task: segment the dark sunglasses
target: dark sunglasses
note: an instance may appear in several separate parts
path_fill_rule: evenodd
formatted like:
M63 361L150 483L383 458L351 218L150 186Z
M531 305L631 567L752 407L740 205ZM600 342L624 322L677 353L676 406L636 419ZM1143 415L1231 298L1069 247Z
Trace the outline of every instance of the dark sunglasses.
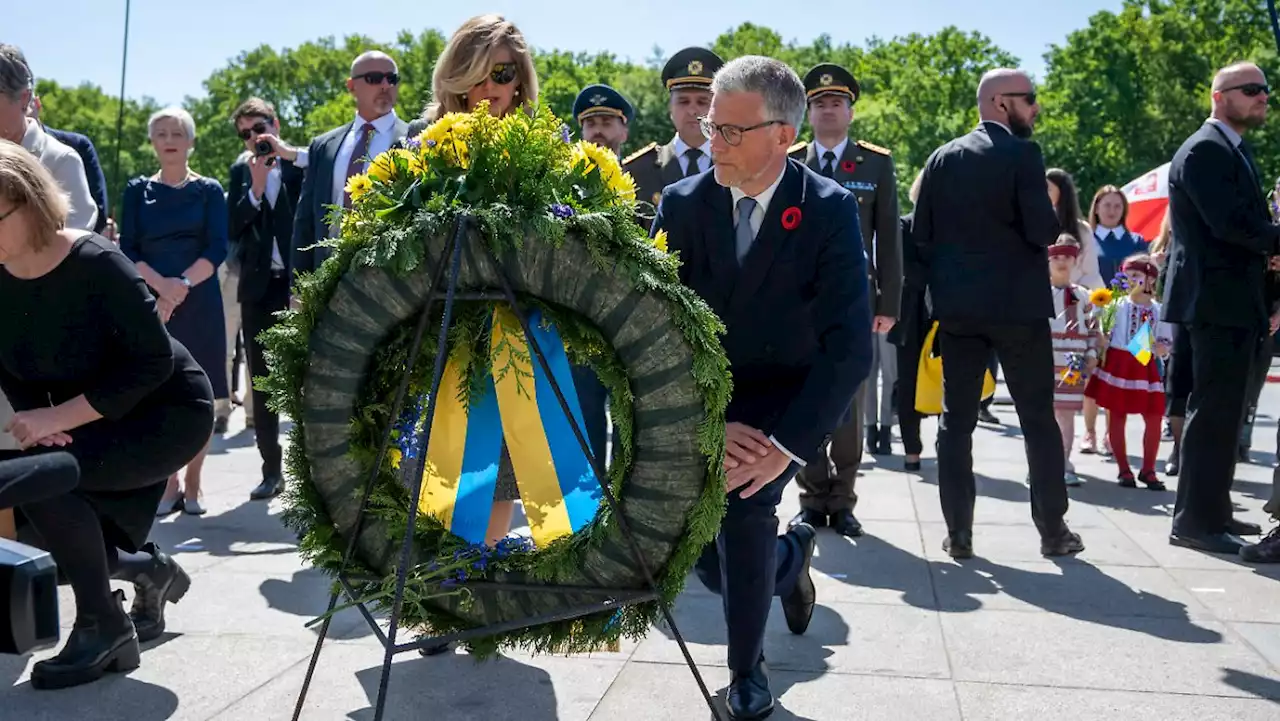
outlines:
M395 72L372 71L353 76L353 78L359 78L371 85L379 85L385 80L391 85L397 85L399 81L399 74Z
M239 130L238 133L239 137L243 140L247 140L256 135L260 135L268 133L271 128L266 122L257 122L250 128Z
M507 85L514 81L517 75L517 66L515 62L507 62L503 63L495 63L492 68L489 74L489 78L495 83L499 85Z
M1247 83L1240 85L1227 88L1221 92L1229 92L1233 90L1238 90L1247 97L1255 97L1261 94L1271 95L1271 90L1268 84L1260 83Z
M1002 92L1001 97L1023 97L1028 105L1035 105L1037 102L1037 95L1036 91L1025 92L1003 93Z

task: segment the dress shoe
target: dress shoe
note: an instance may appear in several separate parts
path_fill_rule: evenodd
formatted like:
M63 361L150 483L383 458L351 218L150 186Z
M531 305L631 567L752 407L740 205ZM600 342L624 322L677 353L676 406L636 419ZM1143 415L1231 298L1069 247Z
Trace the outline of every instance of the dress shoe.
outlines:
M972 531L958 531L953 533L949 533L948 538L944 539L943 546L943 550L954 559L968 559L973 557L973 540Z
M1262 529L1260 525L1253 523L1232 518L1227 527L1227 532L1239 536L1258 536L1262 535Z
M863 526L850 509L837 512L830 517L830 524L833 530L842 535L853 538L859 537L863 535Z
M1070 531L1064 524L1059 532L1047 537L1042 537L1041 546L1041 555L1049 557L1073 555L1083 551L1085 547L1079 534Z
M914 460L904 460L904 471L911 472L917 472L921 470L922 465L921 460L918 458Z
M1276 526L1268 535L1256 544L1245 546L1239 551L1239 555L1242 560L1252 563L1280 563L1280 526Z
M768 672L762 659L746 674L733 673L727 692L726 702L730 718L736 721L754 721L768 717L774 710L775 702L769 686Z
M792 591L780 601L789 630L794 634L804 634L808 627L816 604L816 590L811 577L811 564L816 544L816 531L811 525L800 523L787 532L795 541L802 556L801 566Z
M216 435L224 435L228 432L229 418L225 416L220 416L215 419L213 434Z
M268 499L280 494L282 492L284 485L282 477L277 473L265 474L263 481L251 491L250 496L251 500L261 500Z
M879 427L876 439L876 442L871 453L879 455L892 455L892 426L884 425Z
M34 664L31 674L31 686L41 690L61 689L93 682L107 673L126 673L140 666L140 649L133 625L121 606L124 598L123 591L113 592L113 602L106 611L99 614L79 613L65 645L54 657Z
M170 557L158 550L154 543L148 542L140 550L150 553L154 559L151 568L133 578L134 598L129 614L139 642L147 642L160 637L165 629L165 608L168 603L178 603L190 588L191 580L183 568Z
M1146 486L1148 490L1162 491L1167 490L1166 484L1159 480L1154 470L1142 470L1138 476L1138 480Z
M1165 474L1170 477L1178 477L1180 469L1180 464L1178 459L1175 454L1166 464L1165 469Z
M1000 425L1000 419L992 413L989 408L981 407L978 413L978 420L984 423L994 425Z
M1238 555L1241 549L1248 545L1243 539L1236 535L1224 532L1220 533L1180 533L1175 529L1169 538L1169 543L1173 545L1211 553Z
M789 522L788 527L793 528L800 524L806 524L814 528L827 527L828 519L825 514L809 509L804 509Z

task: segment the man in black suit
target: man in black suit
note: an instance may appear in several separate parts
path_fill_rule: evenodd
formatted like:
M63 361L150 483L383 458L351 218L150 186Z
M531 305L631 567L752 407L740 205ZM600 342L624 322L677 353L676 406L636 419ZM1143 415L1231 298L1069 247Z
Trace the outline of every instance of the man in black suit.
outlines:
M353 61L346 87L355 99L357 110L355 120L315 138L310 144L305 174L293 229L292 268L298 272L313 272L333 253L329 247L313 247L316 243L339 235L337 223L328 223L329 206L349 207L350 199L344 189L348 178L366 171L369 161L406 137L409 125L397 117L394 108L397 101L399 76L395 60L380 51L367 51Z
M834 430L871 365L871 343L867 272L856 199L839 185L786 157L805 115L805 90L798 76L780 61L748 55L726 64L714 77L709 115L701 123L714 157L714 172L680 180L663 191L652 230L668 232L668 244L681 257L680 279L702 297L728 327L724 342L734 379L734 391L727 413L726 457L728 506L719 537L697 563L702 583L722 596L728 630L728 665L732 675L726 701L733 719L759 719L771 713L774 703L763 658L763 638L773 595L779 596L791 632L806 631L816 600L809 569L817 531L801 522L779 538L776 508L786 484L803 465L820 461L823 439Z
M1245 525L1233 519L1230 492L1235 467L1237 441L1243 419L1250 367L1269 320L1266 284L1268 257L1280 254L1280 227L1272 224L1258 169L1243 134L1265 123L1270 90L1261 69L1247 62L1222 69L1213 79L1211 116L1175 153L1169 172L1170 219L1175 240L1168 262L1164 310L1165 320L1183 325L1191 341L1193 382L1181 447L1181 464L1170 544L1235 555L1246 544L1239 536Z
M247 150L231 167L228 193L229 237L240 264L237 298L241 309L249 379L268 374L259 335L275 323L275 313L288 308L290 296L290 244L294 236L294 217L302 187L307 155L279 139L279 120L273 105L259 98L250 98L239 106L231 118ZM263 463L263 480L249 495L254 500L271 498L284 489L278 415L267 406L267 395L256 389L250 391L256 441Z
M51 128L41 123L44 131L52 137L75 150L82 160L91 196L96 204L98 212L93 231L101 234L108 223L108 203L105 177L95 148L91 140L83 134ZM40 98L33 93L29 113L32 119L39 122L42 106Z
M973 556L973 511L975 495L971 438L977 422L983 377L993 348L998 356L1020 420L1029 468L1033 519L1040 534L1042 555L1059 556L1084 550L1079 536L1069 531L1064 521L1068 502L1064 478L1065 460L1053 409L1054 365L1048 320L1053 314L1046 248L1055 242L1060 230L1045 186L1045 166L1039 146L1029 141L1039 109L1031 80L1019 70L993 70L982 77L978 91L979 127L937 149L925 164L912 232L925 265L944 359L944 408L938 438L939 491L948 533L943 549L956 559Z

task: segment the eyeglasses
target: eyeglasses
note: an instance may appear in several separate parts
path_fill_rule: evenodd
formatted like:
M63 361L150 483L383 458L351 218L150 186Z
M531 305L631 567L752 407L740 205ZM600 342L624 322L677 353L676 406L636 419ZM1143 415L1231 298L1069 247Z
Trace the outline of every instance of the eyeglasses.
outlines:
M395 72L372 71L353 76L353 79L358 78L362 79L367 83L371 85L379 85L385 80L391 85L397 85L399 81L399 74Z
M737 146L742 142L743 136L746 132L774 125L784 125L786 121L776 120L770 120L747 127L727 124L715 124L706 116L698 118L702 135L708 140L712 140L717 133L731 146Z
M1271 95L1271 90L1268 84L1260 83L1247 83L1223 89L1221 92L1229 92L1234 90L1238 90L1247 97L1255 97L1261 94Z
M502 63L495 63L489 73L489 78L495 83L499 85L506 85L512 83L516 78L518 69L516 62L504 62Z
M1037 102L1037 95L1036 91L1001 93L1001 97L1022 97L1028 105L1035 105Z
M256 135L262 135L268 133L271 128L266 122L258 122L249 128L239 130L238 134L241 139L246 141Z

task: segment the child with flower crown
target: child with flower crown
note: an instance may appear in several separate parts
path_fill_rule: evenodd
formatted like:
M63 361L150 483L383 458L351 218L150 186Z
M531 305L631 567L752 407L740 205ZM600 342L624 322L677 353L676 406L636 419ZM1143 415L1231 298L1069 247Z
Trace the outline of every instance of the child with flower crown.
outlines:
M1101 366L1087 384L1085 393L1108 412L1108 436L1119 471L1119 485L1126 488L1137 487L1126 455L1125 428L1128 415L1139 414L1145 422L1142 463L1137 479L1152 490L1164 490L1165 486L1155 475L1155 462L1160 440L1165 402L1160 370L1154 359L1168 357L1172 337L1171 328L1161 317L1161 304L1152 298L1158 270L1148 254L1138 254L1125 259L1121 268L1128 285L1128 294L1112 302L1102 313L1104 330L1109 326L1107 349ZM1145 326L1151 331L1150 358L1140 348L1136 354L1129 349Z
M1065 483L1069 486L1078 486L1083 482L1075 473L1070 458L1074 439L1076 414L1083 408L1086 382L1097 366L1102 336L1088 289L1072 282L1081 250L1079 241L1074 234L1064 233L1048 251L1050 280L1053 293L1054 315L1050 321L1055 367L1054 409L1061 434L1066 464Z

